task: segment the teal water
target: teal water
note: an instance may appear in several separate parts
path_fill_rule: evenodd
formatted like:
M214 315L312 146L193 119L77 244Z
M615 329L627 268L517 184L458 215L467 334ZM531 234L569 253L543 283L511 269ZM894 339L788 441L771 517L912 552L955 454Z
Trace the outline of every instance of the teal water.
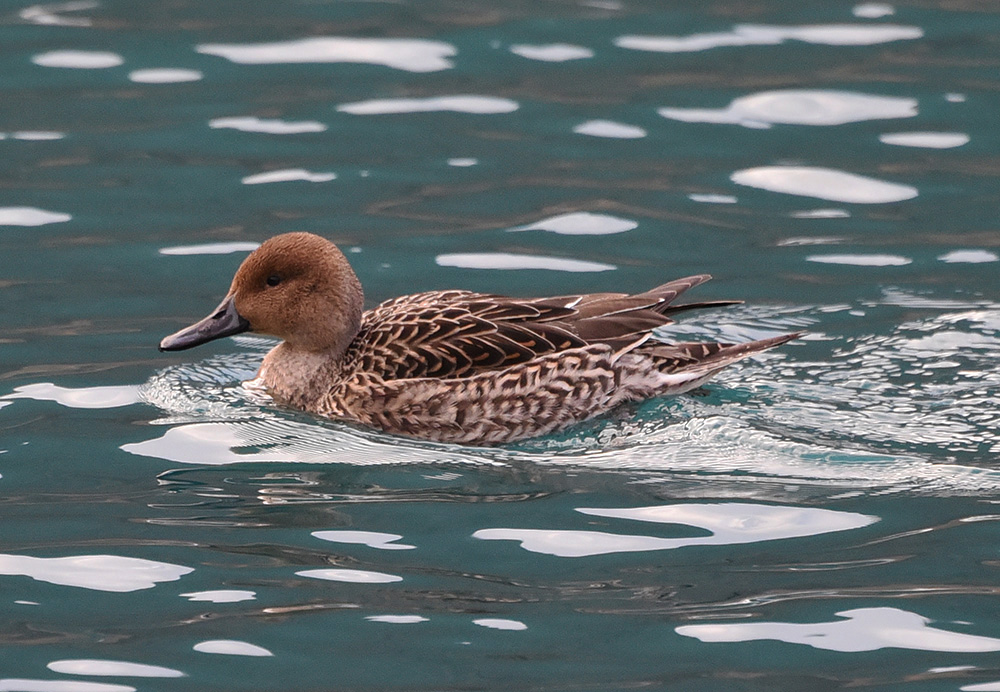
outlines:
M996 113L1000 111L1000 8L989 2L824 3L583 1L542 3L354 2L133 3L84 0L43 5L0 4L0 654L0 690L56 692L147 690L1000 690L999 517L1000 191ZM491 450L419 443L275 408L240 387L272 342L242 336L178 354L158 354L157 341L215 306L247 250L271 235L296 229L321 233L343 247L365 286L368 305L404 292L453 287L528 296L646 288L682 275L711 272L698 299L745 298L743 306L687 316L668 337L748 339L804 328L808 337L733 368L693 395L645 403L549 438Z

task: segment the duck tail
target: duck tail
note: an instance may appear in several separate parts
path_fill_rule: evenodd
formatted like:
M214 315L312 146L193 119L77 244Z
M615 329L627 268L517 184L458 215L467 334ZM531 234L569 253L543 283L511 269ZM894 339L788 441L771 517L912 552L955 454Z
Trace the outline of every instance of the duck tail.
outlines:
M722 342L708 343L694 342L671 344L644 345L637 351L652 359L662 378L660 389L660 395L682 393L698 387L726 367L750 355L770 349L802 336L804 332L795 332L744 343L734 344Z
M700 274L673 280L635 296L635 298L647 298L656 302L648 308L661 315L668 316L688 310L714 308L743 304L742 300L729 300L707 301L676 305L672 302L687 291L708 281L712 278L710 274Z

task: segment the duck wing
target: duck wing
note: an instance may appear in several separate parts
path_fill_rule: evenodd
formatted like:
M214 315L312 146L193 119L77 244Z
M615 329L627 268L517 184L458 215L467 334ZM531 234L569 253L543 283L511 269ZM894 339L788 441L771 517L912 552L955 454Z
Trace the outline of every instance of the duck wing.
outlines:
M707 274L671 281L641 294L608 293L586 294L528 299L461 291L437 291L403 296L386 301L365 314L360 333L352 344L360 369L388 380L416 378L461 378L489 370L499 370L549 354L600 343L618 350L630 350L647 340L653 329L674 322L669 316L681 310L734 304L734 300L680 305L671 304L682 292L711 278Z

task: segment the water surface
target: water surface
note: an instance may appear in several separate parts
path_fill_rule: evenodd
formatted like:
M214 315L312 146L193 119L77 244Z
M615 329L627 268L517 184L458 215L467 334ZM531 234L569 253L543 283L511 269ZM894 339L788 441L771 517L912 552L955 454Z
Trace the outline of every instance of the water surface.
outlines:
M0 691L95 692L134 690L314 690L817 689L1000 690L997 592L1000 311L997 133L1000 12L988 3L671 3L606 0L558 3L334 2L153 4L78 0L44 5L5 3L0 21L2 191L0 195L0 509ZM806 338L732 368L692 395L640 404L551 437L487 450L417 442L281 409L242 387L273 341L243 336L182 353L159 354L156 343L216 305L245 254L271 235L296 230L319 232L342 246L364 284L367 305L403 293L450 287L531 296L646 288L686 274L713 273L698 299L746 299L744 306L686 316L666 338L744 340L804 329Z

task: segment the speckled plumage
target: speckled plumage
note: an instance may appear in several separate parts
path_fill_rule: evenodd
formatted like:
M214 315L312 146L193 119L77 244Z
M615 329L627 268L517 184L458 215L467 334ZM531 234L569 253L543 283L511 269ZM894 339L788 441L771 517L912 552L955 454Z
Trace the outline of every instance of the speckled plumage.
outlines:
M676 280L640 294L607 293L524 299L454 290L422 293L391 299L360 315L361 286L346 260L331 243L311 234L288 234L268 240L242 264L227 299L244 328L285 339L265 357L257 379L276 401L323 416L347 420L418 438L469 444L497 444L550 433L602 413L622 403L689 391L738 359L796 338L796 333L742 344L704 343L668 344L652 336L653 329L672 323L671 314L684 310L733 304L729 301L674 305L679 294L711 278L705 274ZM189 331L222 314L226 300L215 315L164 340L160 348L186 348Z

